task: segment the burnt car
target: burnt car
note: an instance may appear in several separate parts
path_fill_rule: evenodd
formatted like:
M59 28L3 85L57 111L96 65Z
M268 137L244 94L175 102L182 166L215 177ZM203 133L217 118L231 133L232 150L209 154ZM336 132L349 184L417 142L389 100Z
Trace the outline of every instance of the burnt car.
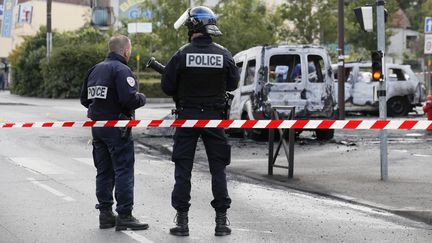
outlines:
M272 46L258 46L243 51L233 56L240 73L239 87L231 93L234 95L229 115L229 119L271 119L272 106L295 106L295 119L330 119L334 117L336 103L330 58L324 47L300 45L274 45ZM333 138L334 130L316 130L317 138L323 140ZM245 137L265 132L259 129L253 130L244 129ZM282 113L282 119L287 118L289 114Z
M421 106L426 98L426 92L424 84L416 77L409 65L389 64L386 67L387 112L389 116L397 117L400 116L405 116L417 106ZM358 112L374 114L378 114L379 110L379 105L377 93L379 85L379 81L373 81L371 71L371 63L362 63L357 62L353 63L345 63L345 104L347 112ZM335 80L337 80L337 66L334 66L335 72ZM334 86L337 90L337 85Z

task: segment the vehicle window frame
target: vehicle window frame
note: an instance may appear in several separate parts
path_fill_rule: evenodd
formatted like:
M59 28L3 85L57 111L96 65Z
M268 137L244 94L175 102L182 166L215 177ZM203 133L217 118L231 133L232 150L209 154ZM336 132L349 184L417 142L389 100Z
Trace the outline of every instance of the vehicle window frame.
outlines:
M402 68L395 67L391 67L387 69L387 76L389 81L394 82L404 82L408 81L410 77L408 73ZM396 80L391 80L390 77L391 74L390 73L391 70L399 70L400 72L400 74L393 72L392 73L392 74L396 74ZM403 77L403 79L399 79L402 77ZM407 77L408 75L408 79Z
M311 54L307 54L306 58L307 62L307 70L308 76L307 81L310 83L325 83L327 73L326 68L326 64L325 59L322 55L315 53L309 53ZM314 82L309 78L309 64L310 56L313 56L320 57L319 62L313 61L314 65L317 78L318 81ZM319 78L320 76L321 78L321 79ZM317 65L318 63L318 67Z
M251 57L246 60L246 62L242 65L245 65L244 72L245 72L244 77L242 80L242 87L246 87L251 86L255 83L257 75L257 62L256 57ZM253 61L255 64L254 68L255 68L253 72L253 78L252 83L246 83L248 77L249 71L248 73L249 63Z
M300 64L300 68L302 68L302 56L301 54L293 53L273 53L268 59L268 63L269 71L267 75L267 79L269 83L276 84L290 84L297 83L291 77L295 68L298 64ZM288 66L287 81L288 82L276 82L276 79L271 79L270 74L271 76L271 70L272 58L276 56L297 56L292 59L294 60L298 60L298 63L292 62L287 65L275 65L275 69L276 67L277 66Z
M235 64L238 69L240 79L243 75L242 76L244 69L244 64L245 64L244 60L242 60L235 63ZM241 64L241 66L238 65Z

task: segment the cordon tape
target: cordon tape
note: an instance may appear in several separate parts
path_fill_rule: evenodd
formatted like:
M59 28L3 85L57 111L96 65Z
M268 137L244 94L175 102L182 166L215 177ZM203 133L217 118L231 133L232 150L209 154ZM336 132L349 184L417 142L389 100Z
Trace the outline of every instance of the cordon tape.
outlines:
M110 120L108 121L95 121L69 122L10 122L0 123L0 128L66 128L89 127L130 127L153 128L246 128L269 129L352 129L375 130L432 130L432 121L422 120Z

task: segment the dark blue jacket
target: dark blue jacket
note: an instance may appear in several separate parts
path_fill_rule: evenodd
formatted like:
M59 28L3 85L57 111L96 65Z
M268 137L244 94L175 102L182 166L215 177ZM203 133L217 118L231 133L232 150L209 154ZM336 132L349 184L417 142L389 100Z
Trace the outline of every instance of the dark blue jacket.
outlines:
M138 82L135 76L127 65L125 58L120 55L113 53L109 53L108 57L102 62L97 64L88 71L83 85L81 91L81 104L88 109L88 117L93 120L108 120L125 119L134 115L134 110L145 105L146 98L144 94L138 92Z
M199 49L206 49L214 47L211 36L202 36L193 39L189 44L178 50L168 63L165 68L164 73L161 78L161 87L164 93L170 96L177 96L179 89L179 81L180 73L182 70L182 66L181 64L184 58L186 58L186 54L184 50L188 50L191 45L195 49L199 52ZM234 61L231 53L225 48L219 45L216 45L222 50L224 63L223 65L226 72L226 91L231 91L237 88L239 79L239 73Z

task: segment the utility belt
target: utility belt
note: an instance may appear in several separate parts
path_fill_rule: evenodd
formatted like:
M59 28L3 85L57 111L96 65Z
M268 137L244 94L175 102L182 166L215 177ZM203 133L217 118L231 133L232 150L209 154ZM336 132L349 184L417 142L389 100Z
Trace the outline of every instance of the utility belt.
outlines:
M192 109L202 111L224 111L225 109L225 103L219 102L215 103L197 104L193 103L189 103L179 102L177 105L176 109L174 109L172 110L172 114L180 114L178 113L185 109Z

